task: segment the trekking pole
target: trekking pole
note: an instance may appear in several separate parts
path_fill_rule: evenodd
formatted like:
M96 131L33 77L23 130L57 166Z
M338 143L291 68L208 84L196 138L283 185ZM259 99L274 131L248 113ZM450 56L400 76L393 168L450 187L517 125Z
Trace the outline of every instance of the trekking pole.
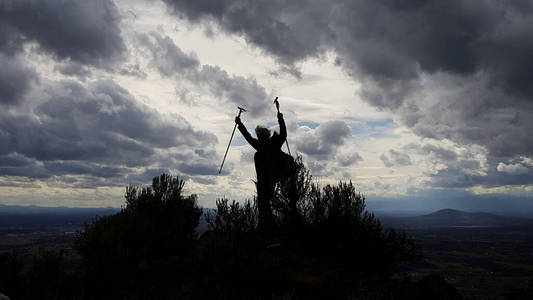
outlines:
M279 113L280 113L279 108L279 104L278 97L276 97L273 103L276 105L277 111ZM290 150L288 142L288 141L287 137L286 140L285 140L289 155L291 155L292 157Z
M229 150L229 148L231 144L232 139L234 135L235 130L237 126L237 124L235 124L226 150L221 166L219 170L219 174L221 173L226 157ZM244 108L238 107L239 111L238 116L239 118L240 116L243 111L247 111Z

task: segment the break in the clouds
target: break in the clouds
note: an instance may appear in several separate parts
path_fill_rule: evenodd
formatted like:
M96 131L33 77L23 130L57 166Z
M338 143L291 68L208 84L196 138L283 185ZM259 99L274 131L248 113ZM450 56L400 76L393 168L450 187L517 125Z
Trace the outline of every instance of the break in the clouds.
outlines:
M291 67L311 57L320 56L331 50L337 55L337 62L356 80L363 83L361 93L364 99L373 105L396 113L403 124L409 126L420 136L438 139L447 138L460 143L483 145L493 156L508 157L523 154L529 155L533 150L533 136L528 133L533 126L533 41L533 1L492 0L478 1L457 0L449 1L425 0L391 1L342 0L330 1L309 0L301 1L206 1L164 0L174 13L195 22L214 24L221 30L242 36L249 42L277 58L282 65Z

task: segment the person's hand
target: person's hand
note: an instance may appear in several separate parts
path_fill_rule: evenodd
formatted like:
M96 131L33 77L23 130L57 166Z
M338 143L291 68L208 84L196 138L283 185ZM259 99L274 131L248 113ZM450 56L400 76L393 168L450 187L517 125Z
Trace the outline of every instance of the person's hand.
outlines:
M235 123L239 125L241 124L241 121L239 116L238 115L235 119Z
M277 113L277 118L280 119L284 118L283 117L283 114L280 112Z

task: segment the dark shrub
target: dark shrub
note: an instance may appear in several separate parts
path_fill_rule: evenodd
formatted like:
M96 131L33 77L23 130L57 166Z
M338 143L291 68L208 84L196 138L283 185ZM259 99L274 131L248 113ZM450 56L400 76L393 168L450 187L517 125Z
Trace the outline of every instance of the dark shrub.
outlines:
M175 262L190 254L193 248L195 229L198 225L202 210L197 204L196 195L184 196L183 191L184 182L176 177L164 174L154 178L150 187L142 187L129 186L125 192L126 206L117 214L100 218L87 225L84 231L79 233L75 243L75 247L84 260L89 279L101 289L105 289L126 284L134 285L141 280L156 280L154 273L159 273L170 266L167 262L171 257Z
M22 259L18 256L12 253L0 253L0 292L4 293L13 297L21 298L19 295L23 285L22 280L22 275L23 263Z
M339 262L339 266L350 270L379 275L389 275L398 263L417 257L417 251L414 245L403 232L383 229L380 222L372 213L365 211L365 197L357 192L352 182L341 182L336 186L328 185L322 188L312 181L312 177L303 164L301 157L297 157L294 175L288 180L278 185L273 202L274 213L277 221L281 237L300 251L324 258L331 258Z
M227 294L238 298L243 291L252 292L258 297L269 298L273 295L281 295L294 288L299 297L313 299L343 297L350 291L357 296L363 287L355 285L371 278L388 278L399 263L418 257L416 248L403 232L383 229L379 220L371 213L365 211L365 198L357 192L352 182L341 182L337 185L327 185L322 188L313 181L299 156L296 161L295 175L277 186L272 205L276 229L274 233L261 233L257 227L257 207L254 200L241 204L223 199L217 201L217 214L209 213L206 217L210 230L203 235L200 254L205 263L205 276L213 279L206 286L224 287Z
M62 289L66 289L63 285L67 282L67 275L64 268L63 261L63 257L64 253L55 249L41 247L34 252L31 258L31 263L25 273L26 285L26 291L30 300L33 297L38 296L42 299L51 299L62 294Z
M384 230L373 214L365 211L365 200L351 182L318 187L298 156L293 176L277 186L272 204L275 225L272 231L262 232L258 230L258 212L255 199L242 204L224 199L217 200L217 213L209 211L204 215L209 229L196 241L194 231L199 222L201 211L194 196L183 196L183 181L165 174L153 179L152 186L144 188L130 186L126 190L126 206L117 214L96 220L80 233L76 241L76 248L84 259L87 271L86 298L154 298L223 299L271 299L277 296L291 294L303 299L346 298L347 294L359 296L366 287L379 286L392 273L396 264L414 257L414 247L403 233ZM378 284L367 283L369 278L376 278Z
M48 246L43 246L33 249L28 255L20 256L8 253L0 254L0 291L13 299L71 299L79 297L79 276L72 272L66 270L64 251Z

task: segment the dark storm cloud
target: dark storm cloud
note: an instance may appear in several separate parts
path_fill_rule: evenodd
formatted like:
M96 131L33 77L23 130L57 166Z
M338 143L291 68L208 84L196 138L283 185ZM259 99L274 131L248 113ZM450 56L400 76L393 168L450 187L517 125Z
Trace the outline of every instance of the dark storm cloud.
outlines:
M251 116L259 116L270 108L271 101L266 92L264 87L257 83L256 79L252 77L246 77L228 74L226 71L217 66L203 65L200 71L191 79L204 86L214 95L220 98L223 98L237 105L245 107Z
M12 166L0 166L0 176L5 177L3 176L21 177L37 179L49 179L52 175L45 169L43 167L36 164L31 165L17 166L16 167Z
M85 86L73 81L64 81L53 84L42 92L44 98L49 97L33 110L25 113L0 112L0 175L23 176L38 178L67 175L88 175L98 179L119 178L134 170L130 168L150 166L164 159L160 151L181 151L186 152L190 149L208 149L216 143L216 137L209 133L195 130L188 122L178 115L163 115L139 102L127 91L111 80L92 82ZM8 164L6 158L13 158L12 162Z
M24 65L22 61L8 57L0 53L0 105L12 105L17 104L22 100L24 95L29 91L31 83L39 79L34 70Z
M417 153L421 155L430 155L441 161L453 161L457 160L458 156L456 152L442 147L429 144L422 145L411 143L402 148L409 150L413 150Z
M32 165L36 162L35 161L17 153L11 153L9 154L0 156L0 166L7 167L18 167Z
M60 0L56 1L34 0L7 0L0 3L0 51L12 55L20 51L24 42L32 41L38 43L40 49L48 52L61 59L70 59L77 62L104 67L109 63L121 57L125 49L118 25L118 10L114 3L109 0L86 1L78 0Z
M82 80L83 80L88 76L91 74L90 70L82 64L74 62L67 62L65 63L60 63L55 65L54 70L58 71L62 74L68 76L76 77Z
M412 163L410 158L407 154L391 149L390 150L380 156L380 158L383 162L386 167L403 166L411 165Z
M280 0L266 1L252 1L232 0L214 1L202 0L198 1L180 0L164 0L173 10L177 14L185 17L192 21L216 21L226 30L232 33L244 35L248 41L275 55L283 62L289 64L306 57L317 53L321 48L325 48L323 44L326 40L324 36L328 28L328 19L323 16L328 13L327 3L321 5L321 1L316 1L312 4L308 1L284 1ZM322 5L325 9L321 12Z
M533 149L533 138L530 133L533 123L533 102L520 101L505 93L486 88L486 79L476 76L475 80L452 79L448 76L439 76L438 85L432 84L425 93L429 93L427 99L414 99L413 103L401 109L400 116L413 130L418 135L435 139L449 139L462 144L477 144L486 147L491 155L503 157L511 157L518 154L531 154ZM432 90L436 94L431 94Z
M171 76L177 73L181 73L197 69L200 64L198 60L194 54L186 54L178 47L174 43L168 36L163 36L155 32L148 34L138 34L137 39L140 45L149 49L151 56L151 64L164 76Z
M123 177L127 173L133 172L131 169L123 167L105 166L85 161L50 161L40 162L33 160L28 164L13 166L13 163L4 164L0 159L0 176L7 176L18 177L11 182L20 181L24 182L25 178L40 179L50 181L64 181L63 184L70 184L76 182L78 185L85 181L84 185L87 186L87 181L94 181L97 177L103 182L108 182L104 185L116 185L116 179ZM69 175L77 176L82 175L77 179ZM30 161L28 158L24 157L25 160Z
M338 148L344 144L346 140L350 135L350 129L344 121L329 121L321 124L314 130L310 130L303 135L297 138L295 142L298 150L308 155L321 160L329 159L335 155Z
M401 121L419 135L437 139L448 138L460 143L481 145L487 147L491 154L506 157L533 152L533 136L529 134L533 124L533 55L533 1L491 0L475 1L461 0L443 1L433 0L383 1L352 0L252 1L235 0L215 1L164 0L175 14L186 18L192 22L215 23L224 31L242 36L249 42L277 58L281 64L291 67L296 63L310 57L320 56L327 50L333 50L337 56L337 62L355 79L363 83L361 92L365 100L374 105L395 112ZM458 82L454 86L442 87L439 80L443 74Z
M181 79L188 80L206 89L206 91L217 97L233 103L237 105L246 107L247 111L253 116L259 115L266 111L270 106L269 97L264 89L254 78L232 75L229 74L224 70L217 66L205 65L200 64L195 54L186 54L167 36L163 36L155 31L148 34L137 34L137 41L141 48L147 49L151 65L157 69L164 77L177 76Z
M488 1L476 2L455 0L451 1L421 0L391 1L325 1L251 1L233 0L212 2L208 1L164 0L176 13L194 21L216 21L227 31L243 35L252 43L280 58L282 62L291 63L316 55L327 49L338 50L339 62L360 75L368 76L379 81L416 79L420 69L427 72L446 71L462 74L468 74L491 67L496 71L505 73L502 77L510 80L508 70L525 80L518 89L528 89L533 72L527 70L519 76L516 72L516 64L531 63L528 53L532 45L527 38L531 33L531 20L532 6L530 1ZM506 43L512 43L514 55L501 51L508 48ZM503 68L496 67L501 63Z

